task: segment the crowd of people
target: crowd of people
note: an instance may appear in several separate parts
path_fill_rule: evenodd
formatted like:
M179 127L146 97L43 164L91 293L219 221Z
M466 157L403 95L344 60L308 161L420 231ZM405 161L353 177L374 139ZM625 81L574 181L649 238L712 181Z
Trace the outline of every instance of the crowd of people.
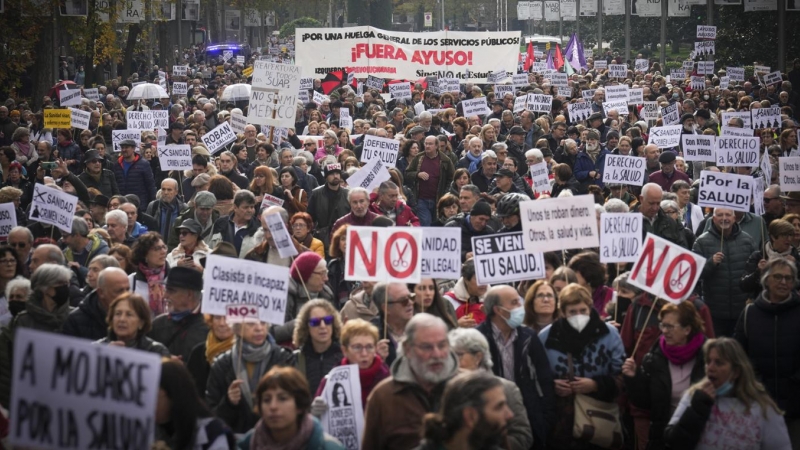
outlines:
M570 93L553 87L547 74L530 73L528 85L498 97L492 85L464 83L458 92L438 92L425 79L413 84L412 99L394 99L375 89L357 90L343 83L319 103L297 104L296 124L279 143L250 123L235 142L213 155L200 138L247 106L219 100L227 86L248 80L234 63L207 78L204 64L190 60L188 95L145 101L127 99L131 82L158 81L158 66L100 87L100 101L83 99L80 108L92 113L88 129L48 129L42 111L31 111L26 102L9 99L0 108L0 203L14 203L17 223L0 247L0 407L10 407L14 333L24 327L164 356L156 413L158 449L341 449L343 444L323 431L320 420L331 408L323 396L329 371L341 365L357 365L364 413L362 449L767 449L800 449L800 300L797 261L800 244L800 194L780 191L778 157L797 156L800 60L780 83L765 86L758 75L720 88L724 70L706 76L704 89L692 89L688 79L667 78L657 62L645 72L629 70L626 79L612 79L590 59L587 66L569 77ZM596 248L544 253L545 278L482 286L477 280L472 237L522 231L521 202L591 194L597 213L642 213L645 233L651 233L707 258L696 291L679 305L659 299L631 284L627 264L602 264ZM347 280L347 231L352 226L457 228L461 235L460 279L423 279L417 284ZM679 107L682 134L718 135L723 127L745 128L739 112L780 105L781 127L750 130L760 141L761 160L750 167L729 168L685 159L683 149L648 144L648 132L663 121L642 120L641 105L604 110L605 87L624 84L643 89L644 100ZM210 254L290 268L285 323L228 323L225 316L202 314L203 269ZM764 179L763 214L697 206L701 171L729 172ZM170 172L159 167L157 132L114 143L111 131L126 129L126 110L169 110L166 144L188 144L192 153L192 170ZM360 169L365 135L398 140L401 149L389 180L370 191L346 181ZM28 217L36 183L77 196L78 206L69 232ZM643 157L646 177L641 186L603 182L606 155ZM275 214L285 223L298 256L282 258L266 220ZM553 95L551 112L514 111L515 96L530 93ZM491 113L464 117L461 100L485 97ZM537 190L528 167L545 162L550 188ZM593 112L585 121L569 118L568 104L589 101ZM343 110L353 119L353 129L341 126ZM15 419L3 411L6 432ZM57 107L57 98L47 98L44 109ZM592 89L593 97L583 101L581 92Z

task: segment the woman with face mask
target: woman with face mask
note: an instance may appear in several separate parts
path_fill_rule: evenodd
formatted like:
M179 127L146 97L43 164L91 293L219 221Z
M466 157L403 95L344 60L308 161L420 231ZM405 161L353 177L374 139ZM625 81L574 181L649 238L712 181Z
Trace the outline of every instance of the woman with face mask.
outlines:
M664 433L665 444L676 449L753 449L788 450L792 448L783 414L760 382L756 378L752 365L739 343L729 337L706 341L703 347L706 377L688 389L681 399Z
M588 289L580 285L573 283L563 288L559 295L559 309L562 317L540 332L539 338L543 344L555 379L556 409L557 422L548 444L552 448L572 448L575 440L573 436L574 415L573 410L574 394L583 394L608 403L615 402L620 393L615 378L620 374L625 355L621 339L615 327L604 322L593 307L592 296Z

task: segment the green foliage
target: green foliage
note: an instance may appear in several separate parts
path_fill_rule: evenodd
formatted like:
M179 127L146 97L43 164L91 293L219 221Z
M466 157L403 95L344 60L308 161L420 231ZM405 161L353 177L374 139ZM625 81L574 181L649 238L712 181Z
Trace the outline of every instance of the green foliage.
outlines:
M323 24L317 20L309 17L301 17L285 24L281 27L280 32L280 37L284 38L295 34L295 28L318 28L323 27Z

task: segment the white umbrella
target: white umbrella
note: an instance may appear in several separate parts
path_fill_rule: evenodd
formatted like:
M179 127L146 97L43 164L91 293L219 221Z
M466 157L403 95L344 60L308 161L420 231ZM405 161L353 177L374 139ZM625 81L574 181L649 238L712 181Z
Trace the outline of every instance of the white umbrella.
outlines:
M251 85L247 84L234 84L226 87L223 91L220 98L220 101L227 102L246 101L250 99L251 89Z
M145 83L133 87L126 98L128 100L141 100L154 99L169 98L169 94L159 85L150 83Z

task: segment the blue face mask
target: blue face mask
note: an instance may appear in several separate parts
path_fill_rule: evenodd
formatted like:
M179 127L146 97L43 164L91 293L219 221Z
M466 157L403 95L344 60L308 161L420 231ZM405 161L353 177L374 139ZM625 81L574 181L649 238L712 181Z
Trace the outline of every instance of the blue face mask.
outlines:
M524 319L525 313L523 305L511 310L503 308L502 309L510 313L510 317L505 320L509 326L514 329L522 325Z
M672 98L677 100L679 97L680 96L676 93L672 95Z
M733 385L730 380L726 381L726 382L716 389L716 396L718 397L725 396L731 392L734 386Z
M356 105L358 108L362 108L363 106L363 102L357 102Z
M169 315L170 319L174 321L175 322L179 322L194 312L192 310L188 310L186 311L175 313L170 313Z

